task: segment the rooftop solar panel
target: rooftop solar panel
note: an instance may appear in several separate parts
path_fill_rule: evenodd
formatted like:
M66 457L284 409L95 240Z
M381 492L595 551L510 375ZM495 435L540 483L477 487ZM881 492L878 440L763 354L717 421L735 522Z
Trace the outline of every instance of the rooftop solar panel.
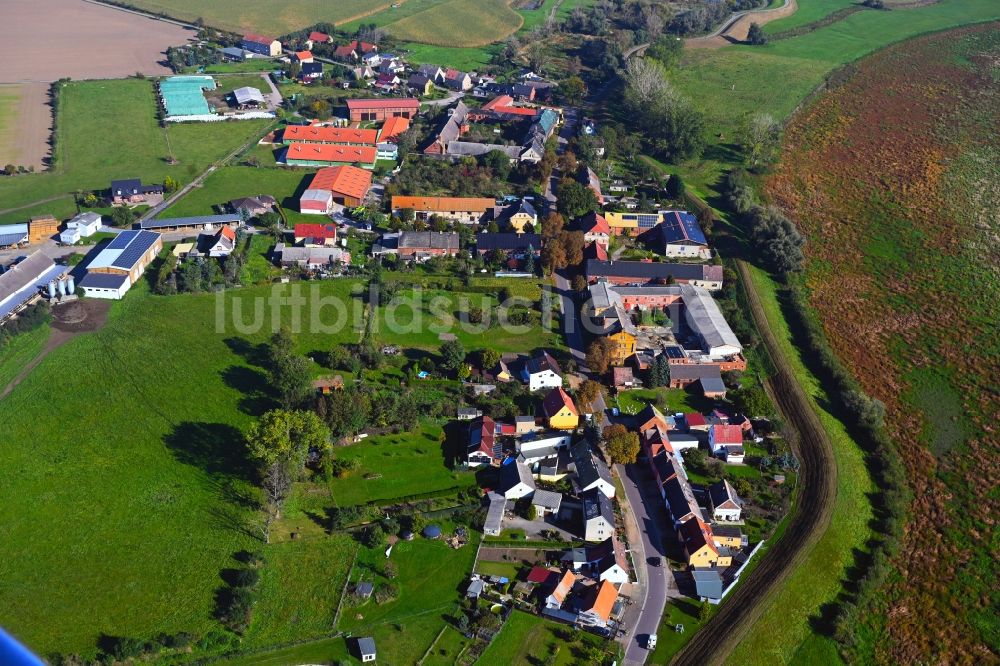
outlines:
M112 266L128 270L132 267L155 242L158 235L150 232L143 231L141 232L132 232L137 234L131 244L125 249L121 253L118 258L114 260Z
M114 239L113 239L105 249L108 250L120 250L126 248L132 241L138 233L137 231L123 231Z

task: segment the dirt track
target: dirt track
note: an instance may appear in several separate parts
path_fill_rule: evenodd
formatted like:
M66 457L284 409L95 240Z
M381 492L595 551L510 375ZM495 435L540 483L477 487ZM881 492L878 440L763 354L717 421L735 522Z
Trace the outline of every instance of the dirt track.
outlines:
M146 18L82 0L0 0L0 37L4 45L4 54L0 61L0 83L24 84L14 131L0 138L0 166L7 163L42 168L42 161L49 151L48 141L51 131L51 114L47 102L47 84L64 77L80 79L123 78L139 72L150 75L168 74L170 70L162 64L167 46L184 44L194 33L179 26Z
M798 9L796 0L787 0L783 6L772 9L750 11L723 26L721 30L709 36L685 39L685 48L718 48L746 41L751 24L763 25L775 20L789 16L795 13Z
M768 601L829 526L836 494L836 466L830 441L807 397L790 372L775 338L768 325L759 298L754 290L745 264L739 260L738 267L757 328L778 371L770 381L768 388L781 413L798 434L798 440L793 445L800 463L798 500L784 536L765 551L759 564L742 582L741 586L722 603L718 611L674 659L673 664L698 665L722 663L763 613Z

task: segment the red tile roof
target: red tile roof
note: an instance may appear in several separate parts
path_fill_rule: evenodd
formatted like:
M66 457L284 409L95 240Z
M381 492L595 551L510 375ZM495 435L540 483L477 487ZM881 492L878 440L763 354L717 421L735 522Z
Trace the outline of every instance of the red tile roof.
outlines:
M560 580L556 587L551 594L560 604L564 601L567 595L572 588L576 578L572 571L567 570Z
M419 109L419 100L415 98L383 98L371 99L373 98L359 99L355 98L346 100L347 107L352 110L369 109L411 109L415 111Z
M570 397L560 386L551 390L543 401L543 410L548 418L556 414L565 407L569 409L573 414L578 416L579 413L573 401Z
M713 442L718 445L731 444L742 444L743 440L743 431L741 427L736 425L713 425L712 432Z
M286 154L286 159L296 160L326 162L375 164L377 152L375 146L352 146L325 144L292 143L288 147Z
M328 190L334 193L357 199L363 199L367 194L372 182L372 171L347 165L342 166L326 167L318 170L308 188Z
M345 44L347 45L337 46L334 52L336 56L343 57L352 56L350 55L355 54L355 50L352 44Z
M593 241L586 246L585 251L585 259L595 259L601 261L606 261L608 258L607 250L603 245Z
M332 239L336 239L337 233L336 225L332 224L303 224L294 225L294 237L299 238Z
M410 128L410 120L403 117L393 116L385 120L378 137L378 140L383 142L397 137Z
M678 530L680 538L684 543L689 553L693 553L699 550L704 546L708 546L711 551L718 555L718 551L714 543L711 527L696 516L682 524Z
M285 128L283 132L283 140L288 141L329 143L340 144L375 145L378 139L378 131L373 129L342 128L323 126L310 126L292 125Z
M555 572L549 569L538 566L532 568L527 577L527 582L542 584L546 583Z
M534 108L515 106L513 105L514 99L507 95L501 95L483 104L482 110L487 111L492 111L497 113L506 114L528 116L537 116L538 110Z
M611 612L618 595L617 590L609 580L604 580L596 594L589 610L593 611L597 615L605 621L609 621Z
M705 417L700 413L695 412L693 413L685 413L684 416L685 421L689 427L698 426L703 426L707 424Z
M605 218L596 212L592 212L580 217L577 221L579 230L586 234L588 233L599 234L611 234L610 228Z
M235 241L236 237L235 231L227 225L223 225L217 234L230 240Z
M251 42L270 46L269 45L275 41L274 38L252 33L248 33L244 35L244 40Z
M312 31L307 38L311 41L316 42L326 43L330 41L330 35L322 32L316 31Z
M313 55L311 51L306 50L304 51L300 51L293 54L295 58L300 61L309 60L313 59Z

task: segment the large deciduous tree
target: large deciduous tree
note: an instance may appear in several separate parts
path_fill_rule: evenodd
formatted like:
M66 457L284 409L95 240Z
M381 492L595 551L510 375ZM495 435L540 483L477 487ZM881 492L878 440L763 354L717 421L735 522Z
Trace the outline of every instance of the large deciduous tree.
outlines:
M604 435L606 451L611 462L615 464L629 464L634 463L640 450L640 444L638 434L627 430L624 425L614 424L605 429Z

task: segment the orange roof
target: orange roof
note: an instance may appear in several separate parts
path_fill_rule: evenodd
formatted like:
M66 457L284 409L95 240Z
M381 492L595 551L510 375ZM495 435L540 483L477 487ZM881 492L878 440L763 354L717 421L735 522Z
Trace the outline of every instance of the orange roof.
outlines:
M309 35L308 39L314 42L327 42L330 40L330 36L325 33L317 31L312 31Z
M608 621L618 594L616 589L610 581L606 580L601 584L590 609L602 619Z
M487 198L428 197L410 196L392 196L392 210L405 209L410 209L422 211L438 211L449 212L454 211L485 212L495 206L495 200Z
M550 417L558 413L563 407L567 408L575 415L579 415L578 411L569 395L560 387L556 387L547 395L543 401L543 409L547 417Z
M481 108L485 111L492 111L497 113L528 116L537 116L538 110L530 107L516 106L513 103L514 101L512 97L505 95L501 95L485 103Z
M341 144L375 145L378 139L378 131L373 129L343 128L316 126L307 126L293 125L285 128L283 135L283 140L288 141L315 142Z
M351 110L384 109L406 109L416 111L419 109L420 101L415 98L367 98L363 99L353 98L345 100L347 107Z
M327 167L320 169L314 176L308 189L317 189L328 190L335 193L358 199L363 199L369 190L372 180L372 173L368 170L346 165L345 166Z
M713 440L715 444L742 444L743 440L743 430L741 426L735 425L713 425L712 430Z
M376 160L376 148L372 146L353 146L322 144L293 143L289 145L286 154L286 159L326 162L354 163L373 164Z
M236 237L235 231L231 227L224 225L220 228L219 235L220 235L229 239L235 241Z
M567 570L553 591L552 596L561 604L565 599L575 582L576 578L571 570Z
M308 49L304 51L299 51L294 54L295 58L301 61L305 60L309 60L313 59L313 54Z
M407 118L394 116L385 120L378 137L378 140L383 142L398 136L410 128L410 120Z

